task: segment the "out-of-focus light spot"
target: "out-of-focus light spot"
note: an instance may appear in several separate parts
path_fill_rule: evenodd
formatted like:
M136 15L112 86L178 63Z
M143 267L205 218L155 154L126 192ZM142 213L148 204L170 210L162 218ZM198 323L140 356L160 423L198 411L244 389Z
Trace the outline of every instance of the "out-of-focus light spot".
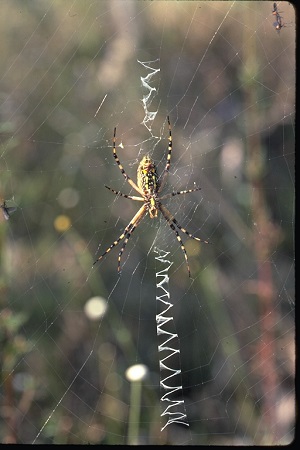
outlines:
M58 197L58 201L61 206L65 208L72 208L76 206L79 200L79 195L77 190L73 188L69 187L64 189L59 193Z
M23 372L20 372L15 375L13 379L13 385L15 390L18 391L23 392L34 387L34 381L31 375L27 373Z
M101 441L105 436L105 427L102 423L98 422L100 423L93 423L91 426L90 423L86 431L87 440L90 444L91 443L99 444Z
M113 372L106 377L106 379L105 384L107 389L108 389L111 391L115 391L115 392L120 390L122 386L122 380L120 376L117 373Z
M116 353L116 347L110 343L108 342L103 342L99 347L98 354L100 359L104 362L108 362L112 361L115 357Z
M91 320L98 320L105 315L106 312L108 307L107 302L105 299L99 296L97 296L89 299L86 303L84 307L84 311L87 317Z
M58 215L54 221L54 227L57 231L62 232L63 232L67 230L71 227L71 221L69 217L65 215Z
M243 160L243 149L241 141L235 138L231 138L225 143L222 149L221 156L221 164L222 172L223 176L227 177L238 176L240 175L241 167Z
M131 366L126 370L125 375L128 380L128 381L132 382L136 381L140 381L146 378L146 377L148 373L148 367L142 364L137 364L132 366Z

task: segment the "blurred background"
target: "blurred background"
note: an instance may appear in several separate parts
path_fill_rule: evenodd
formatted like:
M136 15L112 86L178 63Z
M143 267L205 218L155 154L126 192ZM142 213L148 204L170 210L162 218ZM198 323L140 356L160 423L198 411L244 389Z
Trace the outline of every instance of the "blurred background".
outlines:
M121 0L75 1L2 0L0 18L1 57L0 76L0 279L1 401L0 440L7 443L150 444L268 445L289 443L293 439L295 414L294 389L294 275L295 14L292 2L250 1L179 2ZM118 168L112 154L113 129L117 126L117 152L127 173L135 180L138 163L146 152L156 160L159 173L164 169L168 145L167 115L172 123L173 149L170 173L164 193L200 187L198 192L177 196L164 202L181 225L213 245L196 242L182 235L193 277L189 279L184 256L175 235L163 218L145 218L131 237L122 258L122 277L117 275L117 258L121 245L93 267L93 262L117 239L141 204L112 194L104 186L135 195ZM156 271L162 268L155 259L155 246L169 253L172 312L179 341L183 394L189 427L173 424L163 429L161 391L156 329ZM141 363L148 373L136 382L126 373L127 368ZM141 383L141 398L132 394L135 383ZM132 418L132 408L140 406L140 414Z

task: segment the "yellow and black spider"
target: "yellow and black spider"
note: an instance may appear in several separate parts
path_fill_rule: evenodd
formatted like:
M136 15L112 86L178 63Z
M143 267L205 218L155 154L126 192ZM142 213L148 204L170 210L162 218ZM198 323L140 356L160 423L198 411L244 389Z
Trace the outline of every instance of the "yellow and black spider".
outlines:
M148 154L143 157L137 169L137 184L127 175L116 153L116 128L114 128L113 145L113 155L119 168L126 180L131 186L136 191L141 195L141 197L124 194L105 185L105 187L117 195L133 200L143 202L143 204L127 226L117 240L112 243L107 249L94 263L95 264L100 260L125 238L123 245L118 256L118 271L120 274L121 268L121 258L127 243L131 235L148 212L150 219L157 218L159 210L167 222L176 235L177 239L184 254L187 266L189 277L191 277L187 254L181 238L175 226L180 230L191 238L208 244L209 242L194 236L181 226L165 206L160 201L178 195L190 193L200 190L202 188L197 188L174 192L159 197L159 195L165 183L166 177L169 172L171 160L172 146L172 140L171 127L169 117L167 117L169 130L169 134L168 141L169 141L166 165L160 179L157 173L156 166Z

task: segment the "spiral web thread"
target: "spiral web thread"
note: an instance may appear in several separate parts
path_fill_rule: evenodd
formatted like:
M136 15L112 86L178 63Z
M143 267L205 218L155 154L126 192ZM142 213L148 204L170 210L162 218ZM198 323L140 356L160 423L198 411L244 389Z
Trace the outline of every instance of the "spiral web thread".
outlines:
M158 351L162 356L159 361L161 376L160 386L162 391L165 391L161 398L161 402L166 402L167 405L161 414L161 417L168 416L168 420L161 429L162 432L168 425L175 423L189 426L184 401L182 398L182 388L180 362L180 354L178 334L174 330L174 320L173 316L167 316L168 311L172 308L169 289L169 279L168 272L172 264L166 257L169 253L157 248L153 251L159 255L154 258L165 267L163 269L156 272L156 292L157 310L162 310L156 315L157 333L159 342ZM173 368L175 361L179 368Z

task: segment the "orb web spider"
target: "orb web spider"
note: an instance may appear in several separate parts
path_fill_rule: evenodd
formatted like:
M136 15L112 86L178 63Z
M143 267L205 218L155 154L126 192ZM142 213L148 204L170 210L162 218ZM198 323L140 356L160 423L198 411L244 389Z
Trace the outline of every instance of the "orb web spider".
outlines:
M185 258L189 277L191 276L187 254L182 240L176 228L190 237L195 240L209 244L209 242L194 236L181 226L166 207L160 201L178 195L191 193L199 190L202 188L196 188L174 192L161 196L159 195L165 183L170 168L172 149L172 136L169 115L167 118L169 131L168 142L168 150L165 169L159 179L155 164L149 155L144 156L139 164L137 171L137 184L127 175L116 153L116 128L114 128L113 145L113 155L118 166L126 180L134 190L140 194L141 197L124 194L107 186L104 186L116 195L133 200L143 202L143 204L119 237L106 250L94 263L95 264L100 260L125 238L123 245L118 256L118 273L121 273L121 258L130 237L148 212L151 219L157 218L159 210L175 234Z

